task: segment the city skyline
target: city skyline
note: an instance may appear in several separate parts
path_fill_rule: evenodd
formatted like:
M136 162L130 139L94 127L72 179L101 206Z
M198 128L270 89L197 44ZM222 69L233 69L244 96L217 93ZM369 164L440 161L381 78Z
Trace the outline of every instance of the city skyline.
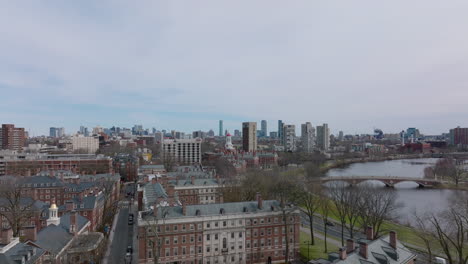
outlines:
M370 133L374 127L393 133L408 127L417 127L426 134L439 134L459 125L464 127L468 108L464 100L468 95L465 72L468 68L467 50L468 38L463 35L468 3L460 2L443 3L434 0L429 1L378 3L369 0L356 3L299 1L293 4L280 2L192 3L93 3L72 2L66 3L4 3L0 13L0 23L15 26L0 28L0 89L3 101L0 107L0 121L23 127L33 135L47 135L50 126L64 127L66 132L76 131L81 124L88 127L117 125L129 127L141 123L148 127L169 128L185 131L216 129L216 120L224 120L224 127L231 131L240 127L241 122L266 119L271 125L279 118L297 126L309 120L314 125L328 123L334 134L341 130L347 133ZM269 12L262 12L267 4Z

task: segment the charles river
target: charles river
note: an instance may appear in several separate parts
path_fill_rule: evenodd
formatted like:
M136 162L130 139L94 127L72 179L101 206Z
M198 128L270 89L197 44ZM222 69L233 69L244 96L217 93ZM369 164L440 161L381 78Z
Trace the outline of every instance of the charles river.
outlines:
M398 202L402 202L403 206L398 212L399 216L397 221L402 224L410 224L417 209L418 214L431 213L437 213L449 206L450 202L450 197L454 195L458 191L442 189L430 189L418 188L417 184L413 182L402 182L395 185L395 190L398 194ZM350 165L344 168L330 169L326 176L334 177L335 176L345 177L368 176L385 176L422 178L424 174L424 168L435 165L437 159L433 158L427 158L423 159L413 159L395 160L378 162L356 163ZM383 183L372 181L376 188L386 188Z

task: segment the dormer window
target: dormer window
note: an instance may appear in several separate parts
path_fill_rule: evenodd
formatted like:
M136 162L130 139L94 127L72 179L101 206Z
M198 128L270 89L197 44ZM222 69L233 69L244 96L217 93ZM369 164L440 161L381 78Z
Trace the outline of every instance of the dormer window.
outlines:
M223 208L220 209L220 214L223 215L225 214L225 209Z
M196 216L200 216L201 215L201 211L198 209L197 209L195 214Z

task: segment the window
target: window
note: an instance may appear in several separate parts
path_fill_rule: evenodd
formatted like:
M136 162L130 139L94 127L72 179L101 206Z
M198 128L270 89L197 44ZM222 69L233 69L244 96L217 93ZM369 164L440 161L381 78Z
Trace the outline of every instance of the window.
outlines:
M234 239L234 232L231 233L231 238Z
M226 249L227 245L227 239L225 238L223 238L223 249Z
M208 223L210 222L206 223L206 228L210 228L210 223Z
M170 250L171 249L167 248L165 250L165 255L166 257L170 256Z
M176 236L174 236L173 240L173 244L178 244L178 237Z
M194 237L192 234L190 237L190 242L193 243L194 241Z
M218 227L218 222L216 220L215 224L215 227Z
M210 240L210 234L207 234L206 236L206 240Z
M174 231L178 231L178 225L174 225L173 229Z
M210 246L207 246L206 251L208 254L210 251Z
M239 238L242 238L242 232L239 232Z
M227 224L226 221L223 221L223 226L224 228Z
M218 240L218 234L215 234L215 240Z
M186 243L186 236L182 236L182 243Z
M170 244L170 242L169 238L165 238L165 244L168 245Z

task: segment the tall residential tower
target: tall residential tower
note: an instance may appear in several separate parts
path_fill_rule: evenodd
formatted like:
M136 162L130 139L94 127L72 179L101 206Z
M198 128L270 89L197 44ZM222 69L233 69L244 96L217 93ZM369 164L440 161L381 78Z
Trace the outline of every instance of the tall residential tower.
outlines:
M256 136L257 130L257 123L255 122L245 122L242 124L243 150L247 152L256 151L257 149L257 134Z

